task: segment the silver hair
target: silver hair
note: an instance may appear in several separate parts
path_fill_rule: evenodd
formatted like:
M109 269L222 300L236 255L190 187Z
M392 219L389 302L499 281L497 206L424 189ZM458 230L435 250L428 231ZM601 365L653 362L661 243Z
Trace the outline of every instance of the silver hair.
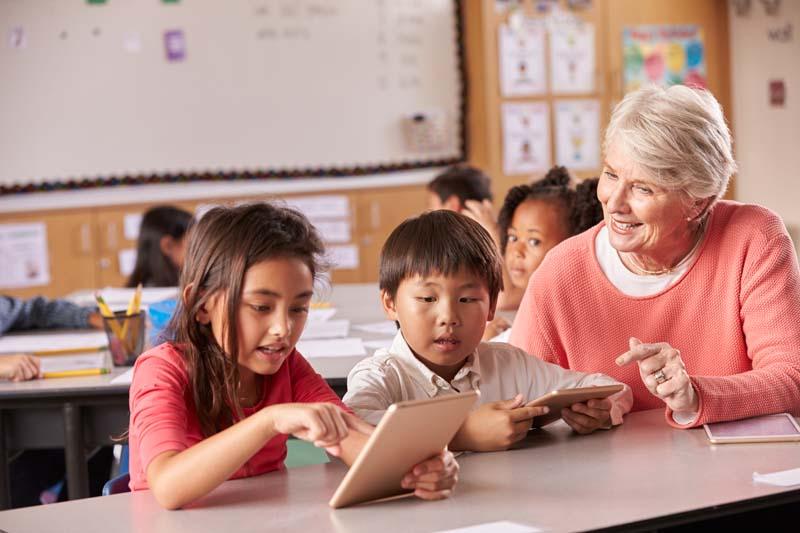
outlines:
M712 199L712 203L725 193L730 178L737 168L732 152L732 140L720 104L709 91L677 85L668 88L646 87L627 94L614 110L605 134L603 149L606 153L612 143L616 143L649 177L665 188L684 191L693 199Z

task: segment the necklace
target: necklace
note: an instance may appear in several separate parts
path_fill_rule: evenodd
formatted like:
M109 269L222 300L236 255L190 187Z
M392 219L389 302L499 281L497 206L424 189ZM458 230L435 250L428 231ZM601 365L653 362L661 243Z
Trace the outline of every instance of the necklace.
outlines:
M648 270L638 265L631 255L630 260L630 265L625 264L621 254L618 250L617 255L624 265L638 275L648 275L652 276L669 274L674 272L679 269L689 261L694 255L703 240L707 217L704 217L700 223L698 229L698 235L695 243L690 251L677 263L671 267L655 270Z

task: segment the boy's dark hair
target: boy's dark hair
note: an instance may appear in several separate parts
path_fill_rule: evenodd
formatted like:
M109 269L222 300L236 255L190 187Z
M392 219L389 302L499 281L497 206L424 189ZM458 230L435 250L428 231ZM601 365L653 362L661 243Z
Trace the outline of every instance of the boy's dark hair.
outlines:
M597 197L598 178L586 179L574 186L566 167L557 166L550 169L544 178L530 184L516 186L510 189L501 208L498 218L501 242L501 252L505 254L508 238L508 230L517 207L526 200L539 200L557 205L560 209L564 224L570 236L576 235L595 225L603 219L602 206Z
M143 216L137 241L137 253L135 266L133 271L126 283L126 287L135 287L140 283L147 287L171 287L178 285L179 270L161 250L161 239L166 235L177 241L183 238L193 220L192 214L176 207L170 206L159 206L149 209Z
M316 230L304 215L289 208L267 203L256 203L235 207L216 207L207 212L190 230L186 260L181 276L181 296L187 286L192 286L176 311L168 327L176 344L180 345L190 378L189 389L203 435L210 436L231 425L235 414L242 418L238 389L239 384L237 319L240 306L242 286L246 272L253 265L272 258L296 258L304 262L315 278L323 267L320 261L324 248ZM198 312L214 295L221 293L224 298L226 323L224 343L229 347L228 354L216 340L210 327L194 320Z
M466 165L456 165L447 169L438 175L427 185L427 189L437 195L443 203L452 196L457 196L462 207L466 200L492 200L491 185L491 179L479 169Z
M379 270L379 287L394 299L401 281L413 276L427 277L434 274L453 275L463 269L476 275L486 284L492 304L496 302L498 294L503 288L501 259L496 246L488 232L477 222L456 212L444 210L436 210L405 220L390 234L381 251Z

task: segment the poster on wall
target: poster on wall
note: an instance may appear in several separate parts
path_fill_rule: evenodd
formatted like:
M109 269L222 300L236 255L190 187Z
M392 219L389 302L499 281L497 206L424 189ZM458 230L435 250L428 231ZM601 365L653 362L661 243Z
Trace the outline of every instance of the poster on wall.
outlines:
M625 92L633 91L645 85L654 84L664 87L679 84L705 88L707 84L707 76L703 32L698 25L646 25L625 28L623 32L623 79Z
M502 108L503 150L504 156L503 163L504 175L511 175L528 174L541 171L545 171L550 168L550 134L548 105L545 101L534 103L503 103Z
M0 288L18 288L48 285L50 280L46 225L42 223L10 224L0 224L0 255L3 259L3 266L0 272Z
M599 129L599 101L595 99L578 99L574 100L560 100L555 103L556 151L557 164L564 166L572 170L592 170L600 168Z
M578 20L563 20L552 23L550 31L550 47L551 89L553 93L569 94L590 93L595 91L595 32L594 25Z
M509 25L501 25L499 35L500 71L501 93L503 97L541 95L546 92L545 44L546 30L541 20L535 20L527 19L516 31L511 29Z

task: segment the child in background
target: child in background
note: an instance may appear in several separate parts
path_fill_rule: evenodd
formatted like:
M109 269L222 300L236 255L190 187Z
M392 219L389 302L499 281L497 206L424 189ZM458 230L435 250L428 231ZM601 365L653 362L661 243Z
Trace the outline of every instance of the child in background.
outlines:
M24 300L0 294L0 336L10 331L17 331L64 328L103 328L102 318L95 308L78 306L65 300L51 300L41 297ZM9 463L9 476L11 491L11 508L18 508L40 504L47 490L63 479L65 471L64 449L37 449L23 451ZM21 381L38 378L40 374L40 358L29 354L0 354L0 380ZM111 447L102 448L89 459L89 486L91 495L98 496L103 484L108 478L111 461ZM67 497L66 488L62 488L59 494L54 494L53 499L64 501Z
M381 251L379 278L383 306L390 318L398 322L400 330L388 350L380 349L374 355L359 362L349 374L344 402L369 423L377 423L391 404L399 401L431 398L479 389L481 393L479 407L471 413L450 444L453 450L491 451L505 449L526 436L534 417L545 414L548 408L525 406L527 402L555 389L614 384L615 380L601 374L588 374L567 370L539 359L507 344L480 342L486 323L492 319L502 284L501 261L495 243L481 225L465 216L447 211L432 211L402 223L389 237ZM621 423L632 404L631 390L626 388L610 398L575 404L561 412L563 418L577 433L587 433Z
M191 214L181 209L170 206L160 206L149 209L143 216L138 237L136 263L133 271L126 284L127 287L135 287L140 283L146 287L170 287L178 285L179 273L184 261L185 247L184 237L193 219Z
M6 295L0 295L0 336L9 331L15 331L41 329L72 328L78 329L88 328L103 329L102 318L95 308L78 306L65 300L52 300L42 297L36 297L26 301ZM39 358L28 354L0 355L0 378L15 381L33 379L39 376Z
M187 258L181 280L182 301L170 325L176 342L163 344L139 356L130 390L130 489L151 489L158 502L166 508L178 508L203 496L228 479L258 475L283 467L288 434L312 442L351 465L373 428L353 415L295 348L305 324L323 246L314 228L301 213L264 203L238 207L212 209L196 224L189 239ZM444 452L414 467L402 482L421 498L436 499L447 496L455 482L458 466L450 452Z
M464 214L478 221L490 232L497 243L504 260L504 288L498 299L498 310L516 311L530 278L549 250L567 238L579 234L600 222L603 218L602 206L597 198L597 179L588 179L576 184L564 167L553 167L544 178L530 184L516 186L509 190L500 211L497 223L494 222L493 214L474 203L468 202ZM507 343L510 332L510 324L498 315L486 328L484 339Z
M465 207L467 201L473 201L479 203L487 203L491 206L491 179L478 169L467 165L457 165L447 169L427 184L428 194L428 206L429 210L446 209L459 212Z

